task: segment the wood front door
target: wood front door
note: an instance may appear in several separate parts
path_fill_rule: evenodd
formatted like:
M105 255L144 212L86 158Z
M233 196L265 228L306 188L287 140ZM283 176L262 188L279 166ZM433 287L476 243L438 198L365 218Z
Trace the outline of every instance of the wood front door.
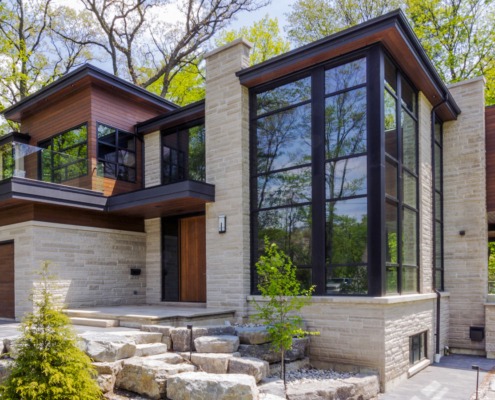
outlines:
M195 216L180 219L180 301L187 302L206 302L206 254L205 231L205 216Z
M0 245L0 318L15 318L15 302L14 279L14 242L2 243Z

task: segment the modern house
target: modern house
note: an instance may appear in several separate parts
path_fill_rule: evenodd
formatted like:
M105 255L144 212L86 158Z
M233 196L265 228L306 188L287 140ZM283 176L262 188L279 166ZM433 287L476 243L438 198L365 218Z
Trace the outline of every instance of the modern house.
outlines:
M206 54L206 100L182 108L90 65L79 68L2 112L7 119L20 123L20 131L0 138L0 317L19 319L31 307L27 298L42 260L50 260L63 288L64 301L72 308L124 304L204 304L207 309L234 309L239 322L250 316L257 293L254 264L263 250L264 236L279 244L298 267L301 281L317 286L312 303L302 312L308 327L322 333L311 339L311 359L316 366L356 366L378 370L383 391L442 356L446 345L454 352L495 356L495 306L487 297L487 239L495 236L495 184L485 178L495 166L495 108L485 108L483 77L445 86L400 10L367 22L249 68L248 63L250 44L241 39Z

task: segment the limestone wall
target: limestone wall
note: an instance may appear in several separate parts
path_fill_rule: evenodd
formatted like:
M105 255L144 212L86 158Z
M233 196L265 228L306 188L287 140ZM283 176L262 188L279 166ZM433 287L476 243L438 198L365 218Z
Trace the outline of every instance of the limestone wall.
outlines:
M145 220L146 244L146 302L149 304L157 303L161 301L162 291L161 286L162 278L161 265L162 267L161 242L161 219L158 218Z
M469 335L469 326L485 326L484 305L487 292L487 226L486 203L485 143L484 82L483 77L455 84L450 87L450 91L462 111L457 121L444 123L444 233L445 290L450 292L450 326L449 345L453 351L466 351L484 353L485 342L471 342Z
M14 240L15 256L15 274L16 318L20 319L24 313L32 309L29 296L42 262L50 260L50 271L57 276L59 284L59 295L65 304L71 307L79 307L103 305L140 304L145 302L146 273L145 262L145 235L141 233L39 222L27 222L0 228L0 241ZM141 269L141 276L130 276L130 267Z
M206 246L207 268L207 304L208 308L219 307L231 307L237 309L240 317L246 312L246 298L250 291L250 246L249 191L249 103L248 90L240 85L235 73L248 65L248 61L250 44L242 40L237 40L206 55L206 101L205 106L206 144L206 182L215 185L215 202L206 205ZM218 215L227 215L227 232L222 234L218 233Z
M146 135L144 135L144 183L145 188L149 187L156 186L161 184L161 157L160 136L160 132L156 131Z

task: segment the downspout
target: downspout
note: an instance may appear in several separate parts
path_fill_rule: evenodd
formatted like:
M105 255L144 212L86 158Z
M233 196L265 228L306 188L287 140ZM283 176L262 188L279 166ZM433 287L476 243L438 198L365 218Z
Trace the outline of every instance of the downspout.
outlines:
M440 352L440 332L441 310L441 294L439 290L435 288L434 291L437 295L436 304L436 339L435 362L438 363L441 357ZM431 115L431 138L432 138L431 142L432 156L434 157L435 146L434 137L435 111L443 104L449 100L449 94L450 93L446 92L442 100L432 108ZM432 273L433 279L435 276L435 252L434 250L432 257ZM435 226L435 215L433 211L433 227ZM434 203L433 205L433 209L434 211ZM435 248L433 246L433 251Z

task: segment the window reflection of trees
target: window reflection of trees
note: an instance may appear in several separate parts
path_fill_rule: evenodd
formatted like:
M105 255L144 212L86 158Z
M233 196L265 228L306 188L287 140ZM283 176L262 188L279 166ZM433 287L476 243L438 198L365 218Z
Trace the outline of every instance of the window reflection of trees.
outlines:
M325 171L326 191L326 248L327 282L326 286L328 294L367 294L367 284L367 176L366 137L367 133L366 106L366 90L363 86L366 81L366 71L365 60L361 59L326 71L326 92L330 94L325 101L325 149L326 167Z

